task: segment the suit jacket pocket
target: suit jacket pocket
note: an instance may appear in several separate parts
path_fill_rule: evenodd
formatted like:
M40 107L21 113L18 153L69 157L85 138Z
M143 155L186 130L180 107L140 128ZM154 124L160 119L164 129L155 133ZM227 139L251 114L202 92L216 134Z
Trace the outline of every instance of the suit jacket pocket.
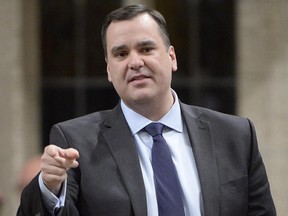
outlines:
M241 177L230 181L220 185L220 191L222 194L232 192L236 190L241 190L239 189L246 188L248 185L248 180L247 175L245 175Z

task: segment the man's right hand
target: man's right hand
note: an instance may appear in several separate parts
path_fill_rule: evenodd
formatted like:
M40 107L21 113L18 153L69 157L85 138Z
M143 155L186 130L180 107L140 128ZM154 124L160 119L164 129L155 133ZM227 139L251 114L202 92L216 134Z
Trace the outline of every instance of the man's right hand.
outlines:
M79 152L75 149L71 148L67 149L63 149L57 146L51 144L46 147L45 148L44 152L41 158L41 165L42 177L43 181L46 186L51 192L57 196L59 195L62 183L64 182L67 177L67 171L71 168L75 168L79 165L77 161L75 160L79 158Z

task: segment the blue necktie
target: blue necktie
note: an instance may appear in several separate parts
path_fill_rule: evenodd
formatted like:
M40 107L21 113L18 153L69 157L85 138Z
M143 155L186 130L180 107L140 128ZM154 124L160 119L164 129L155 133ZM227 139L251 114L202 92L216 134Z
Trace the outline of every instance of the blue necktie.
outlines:
M166 142L162 135L164 125L160 123L151 123L144 128L145 131L151 135L153 139L152 156L152 165L154 173L154 177L156 193L157 197L158 207L159 216L185 216L184 211L180 190L180 185L175 167L171 157L170 151Z

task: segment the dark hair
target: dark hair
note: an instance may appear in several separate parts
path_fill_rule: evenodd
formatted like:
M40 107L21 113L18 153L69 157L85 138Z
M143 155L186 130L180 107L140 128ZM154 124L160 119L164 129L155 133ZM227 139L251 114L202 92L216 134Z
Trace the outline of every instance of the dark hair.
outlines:
M146 13L148 14L155 20L159 27L160 33L164 43L167 48L171 45L170 42L169 35L167 30L166 23L165 19L161 13L153 9L151 9L145 6L140 4L135 4L137 5L131 5L122 7L113 11L109 14L106 17L106 18L103 23L102 28L101 34L104 53L105 57L107 57L106 36L107 29L112 22L114 21L118 21L129 20L141 14Z

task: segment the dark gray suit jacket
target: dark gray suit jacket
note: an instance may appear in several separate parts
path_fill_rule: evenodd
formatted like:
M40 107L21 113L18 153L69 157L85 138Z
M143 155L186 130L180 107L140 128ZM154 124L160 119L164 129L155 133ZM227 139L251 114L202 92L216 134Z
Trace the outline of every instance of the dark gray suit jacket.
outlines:
M113 216L147 216L145 189L138 157L134 140L119 104L114 110L97 112L75 119L54 125L51 131L51 143L56 144L63 148L73 147L80 152L79 167L68 171L68 183L65 207L61 209L58 215ZM199 107L191 106L181 103L182 116L186 124L195 158L200 180L205 216L275 216L276 214L265 169L259 152L254 128L249 120L224 114ZM21 202L17 215L49 215L41 202L41 195L36 177L25 189L22 194Z

